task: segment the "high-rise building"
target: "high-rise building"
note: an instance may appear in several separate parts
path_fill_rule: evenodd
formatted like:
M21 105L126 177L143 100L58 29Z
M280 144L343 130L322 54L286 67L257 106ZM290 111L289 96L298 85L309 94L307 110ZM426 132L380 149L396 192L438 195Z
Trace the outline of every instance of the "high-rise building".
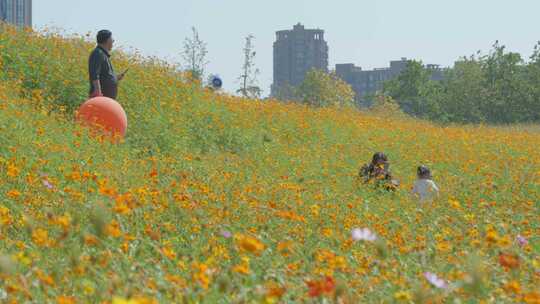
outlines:
M19 26L23 26L32 27L32 0L0 0L0 21L2 21L13 24Z
M299 23L290 30L285 30L276 32L276 39L274 46L273 58L274 58L273 76L272 95L276 96L277 92L282 88L289 86L297 86L302 83L307 72L312 69L319 69L324 71L328 71L328 47L327 43L324 39L324 31L319 29L306 29Z
M391 61L390 63L390 67L382 68L378 68L371 70L365 70L352 64L336 64L336 74L351 86L355 92L356 96L356 101L361 105L365 105L370 100L365 100L367 96L368 96L382 90L384 82L393 79L406 69L408 62L407 58L401 58L401 60ZM437 65L429 64L425 66L431 73L431 80L443 80L443 70Z

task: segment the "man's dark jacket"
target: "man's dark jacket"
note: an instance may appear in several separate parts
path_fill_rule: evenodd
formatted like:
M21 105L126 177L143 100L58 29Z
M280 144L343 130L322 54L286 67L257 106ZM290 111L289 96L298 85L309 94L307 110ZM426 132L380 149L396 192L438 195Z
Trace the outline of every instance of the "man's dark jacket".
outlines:
M89 58L89 68L90 90L91 95L95 89L92 81L98 80L100 81L101 89L103 95L110 98L115 99L117 98L118 82L117 77L112 66L109 52L100 46L97 46L92 52Z

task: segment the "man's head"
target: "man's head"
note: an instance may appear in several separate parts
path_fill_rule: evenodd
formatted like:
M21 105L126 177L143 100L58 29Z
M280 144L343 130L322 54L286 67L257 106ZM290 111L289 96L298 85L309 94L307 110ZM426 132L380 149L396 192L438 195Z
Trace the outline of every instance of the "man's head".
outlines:
M97 35L97 44L104 48L108 51L111 51L113 46L114 41L112 37L112 32L108 30L100 30Z
M388 158L385 154L381 152L378 152L374 154L372 158L372 164L374 165L378 165L387 164L388 162Z

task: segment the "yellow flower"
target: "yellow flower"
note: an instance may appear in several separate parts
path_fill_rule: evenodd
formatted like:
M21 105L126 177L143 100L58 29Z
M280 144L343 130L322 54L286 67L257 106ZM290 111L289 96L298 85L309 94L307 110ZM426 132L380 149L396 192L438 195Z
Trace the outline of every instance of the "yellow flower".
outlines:
M521 288L520 283L514 280L504 285L504 290L508 292L509 293L519 294L521 292Z
M438 242L436 247L438 248L436 249L442 252L448 252L452 247L451 243L447 241L441 241L443 242Z
M113 211L119 214L126 214L130 212L131 210L127 204L125 202L121 201L120 202L116 202L115 207L114 205Z
M233 267L233 271L238 273L246 275L250 273L250 268L249 263L250 259L248 257L244 256L242 257L241 258L241 263Z
M8 226L9 225L13 222L12 221L10 209L7 208L3 206L0 206L0 225Z
M449 199L449 204L452 208L457 210L461 208L461 205L459 201L454 199Z
M12 164L9 164L7 170L7 174L9 177L13 177L13 178L18 176L20 171L17 167Z
M500 247L510 247L508 246L512 245L512 241L508 235L507 236L501 237L499 238L497 242Z
M89 296L94 294L95 293L95 289L92 283L88 282L84 282L86 283L83 283L83 291L84 295Z
M498 242L499 241L499 237L497 233L494 229L488 229L487 233L486 234L486 239L488 243L494 244Z
M45 285L52 286L52 287L56 285L54 279L49 275L47 275L40 270L38 270L37 269L36 274L41 283Z
M181 289L186 287L187 285L186 281L181 277L177 275L166 275L165 278L171 285L176 286L176 287ZM150 280L149 285L154 287L151 289L157 289L157 286L151 281Z
M533 260L532 263L533 267L538 271L540 272L540 258Z
M162 249L162 253L168 258L172 260L176 258L176 254L174 250L171 248L167 246L163 248Z
M63 215L65 216L61 216L57 218L56 217L55 223L61 227L65 230L67 230L69 227L71 222L71 218L67 215Z
M200 263L195 262L192 266L193 272L192 279L196 282L200 284L204 289L208 289L210 283L209 270L207 265L202 263Z
M250 273L250 269L249 264L243 263L236 265L233 267L233 271L238 273L246 275Z
M333 235L333 230L330 228L323 228L322 231L322 235L329 238L330 237Z
M24 252L20 252L14 255L14 259L18 261L20 263L26 266L30 265L32 262L32 260L27 256L26 256Z
M406 291L399 291L394 294L394 299L400 301L410 301L412 300L412 296L410 292Z
M292 251L293 242L291 241L283 241L278 243L277 248L278 252L282 255L286 257L289 256Z
M264 244L257 239L248 235L238 235L236 238L237 246L243 251L245 251L259 255L265 248Z
M320 213L320 206L316 204L314 206L313 204L310 208L311 213L314 217L318 217Z
M141 302L135 299L127 299L119 297L114 297L112 301L112 304L141 304Z
M35 244L39 246L46 246L48 245L50 241L48 235L48 231L45 230L41 228L36 228L32 233L32 238Z

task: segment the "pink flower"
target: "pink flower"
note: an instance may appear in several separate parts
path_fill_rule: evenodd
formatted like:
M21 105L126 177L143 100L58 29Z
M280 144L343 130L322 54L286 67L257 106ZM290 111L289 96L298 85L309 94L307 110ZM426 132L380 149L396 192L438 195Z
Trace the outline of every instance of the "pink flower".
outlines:
M522 247L527 245L528 244L528 240L523 236L521 235L517 235L516 239L518 244L520 245L518 246L522 246Z
M45 180L42 180L43 185L49 189L53 189L54 187L48 180L44 179Z
M368 241L372 242L376 240L377 240L377 236L371 231L367 228L361 228L363 229L356 228L352 230L352 237L354 241Z
M221 234L224 238L228 238L232 237L232 233L226 230L223 230L222 229Z
M442 279L437 276L437 275L430 272L425 272L424 275L425 278L433 285L438 288L442 289L446 289L448 286L446 282Z

